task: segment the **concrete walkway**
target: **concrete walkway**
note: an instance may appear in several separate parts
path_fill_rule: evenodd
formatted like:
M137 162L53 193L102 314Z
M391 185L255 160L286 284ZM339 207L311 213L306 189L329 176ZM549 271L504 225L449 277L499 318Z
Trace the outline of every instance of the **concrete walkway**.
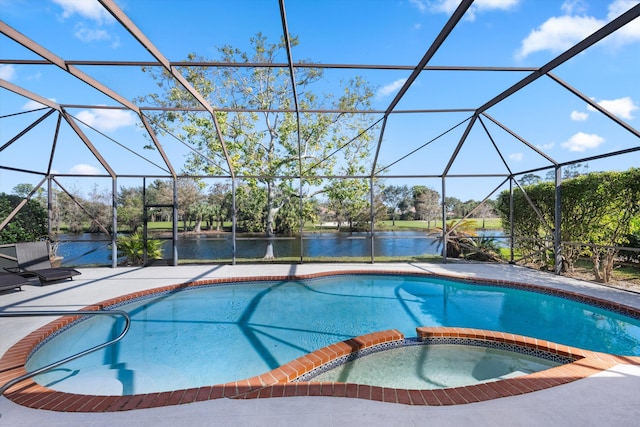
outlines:
M240 400L221 399L176 406L112 413L65 413L28 409L15 404L0 396L0 426L146 426L173 426L178 425L201 426L221 425L226 426L355 426L428 425L459 426L482 425L501 426L576 425L636 426L640 417L640 366L619 365L594 376L550 389L523 395L464 405L440 407L416 407L345 398L310 397ZM74 310L120 295L151 288L206 278L268 276L307 274L323 271L362 270L426 271L440 274L490 278L527 283L570 290L640 308L640 295L509 265L467 264L336 264L201 266L81 269L82 275L71 281L45 286L25 286L22 292L0 293L0 311L25 310ZM1 318L0 323L0 355L33 330L49 322L52 318Z

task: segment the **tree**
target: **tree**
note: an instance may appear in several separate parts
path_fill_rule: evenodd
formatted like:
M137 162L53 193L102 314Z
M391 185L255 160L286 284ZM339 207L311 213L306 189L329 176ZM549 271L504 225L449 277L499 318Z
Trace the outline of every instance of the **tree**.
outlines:
M496 218L495 207L495 202L492 200L487 200L477 207L475 213L475 217L482 218L482 228L485 229L485 218Z
M574 164L567 165L562 168L562 178L565 179L574 178L588 173L589 166L588 163L576 163ZM555 170L549 170L546 175L546 180L551 181L555 181Z
M195 233L200 233L202 228L202 223L205 218L210 215L209 208L209 204L204 201L198 201L187 208L186 214L189 219L189 221L194 220L195 224L192 230Z
M29 183L20 183L15 186L12 190L14 194L20 197L25 198L34 190L34 186ZM34 199L41 203L45 208L46 204L46 201L44 197L45 190L41 187L36 192Z
M60 220L66 225L69 232L74 233L79 233L83 232L87 216L78 203L84 204L85 201L81 194L80 190L76 188L71 188L68 193L61 191L57 193L56 201L60 212Z
M267 197L265 189L254 185L241 185L236 188L236 224L239 231L250 232L260 232L264 231L265 220L267 201ZM231 193L229 193L227 203L231 205Z
M93 233L102 231L101 226L110 229L111 227L111 192L103 190L101 192L96 184L89 194L89 198L84 205L91 218L88 232Z
M338 228L340 228L341 224L346 223L350 231L353 231L364 224L368 223L369 215L369 202L368 195L370 190L369 185L367 180L359 179L344 179L334 182L328 186L326 192L329 199L329 209L333 212Z
M618 252L615 246L623 246L628 240L628 236L633 230L633 224L640 214L640 169L633 168L625 172L606 172L592 173L565 180L561 186L561 232L563 263L563 270L572 272L575 261L581 256L589 256L593 263L593 272L596 280L606 282L610 281L614 262ZM549 181L527 187L527 195L544 219L545 227L520 190L514 191L514 232L521 238L517 240L519 248L526 254L543 256L542 260L545 264L549 261L547 245L552 233L551 226L554 222L555 196L555 185ZM497 206L502 218L505 228L509 227L509 192L502 192L498 198Z
M34 241L47 234L47 213L40 203L30 199L5 227L0 232L0 243L4 244L28 241ZM22 197L15 195L8 195L4 193L0 193L0 218L4 219L23 201Z
M173 182L170 180L164 180L156 179L146 187L146 197L147 205L162 205L163 207L153 207L148 210L149 220L150 222L161 221L169 221L172 219L173 211L172 207L164 207L165 206L173 206Z
M130 233L134 234L142 224L143 218L142 191L142 187L121 187L118 193L117 200L117 208L118 224L127 228Z
M384 188L382 192L382 199L392 218L392 223L395 227L396 214L400 211L401 213L407 210L411 205L410 201L411 193L407 186L393 186L393 185Z
M192 218L196 220L196 226L199 230L202 219L206 212L200 201L203 197L199 185L195 180L187 178L179 178L177 182L178 214L178 218L182 220L184 231L187 231L187 222L190 218L189 212L193 214Z
M541 180L540 176L530 173L522 176L522 178L518 181L520 185L525 186L536 184L540 182Z
M216 223L216 231L220 231L222 229L223 223L226 219L230 218L232 214L232 207L228 195L230 195L230 187L228 184L220 183L216 183L209 188L207 200L210 207L208 220Z
M274 236L277 213L295 196L312 197L311 190L320 183L319 179L306 177L335 175L353 165L359 165L370 155L372 140L370 135L362 130L368 128L373 118L354 112L344 112L370 108L373 91L365 81L358 77L349 81L334 95L321 96L312 91L313 84L319 81L323 70L312 68L296 68L296 90L299 108L306 110L332 108L343 111L335 114L293 113L293 90L288 70L281 67L200 67L195 65L183 68L186 79L213 105L227 105L233 110L249 109L261 112L216 112L215 116L226 147L226 157L212 116L195 111L172 111L160 113L151 119L157 126L185 138L206 156L191 154L185 167L189 172L213 175L230 174L229 166L252 187L260 186L266 190L266 206L264 212L264 231L268 237ZM220 47L221 62L276 64L285 53L285 42L270 44L262 34L258 34L250 40L253 50L250 54L229 46ZM161 92L148 95L143 100L167 106L200 107L194 98L175 84L170 76L156 67L144 67L144 71L150 73L158 82ZM264 258L273 258L273 249L269 243ZM191 54L187 61L200 61L204 59ZM291 46L296 47L299 39L291 37ZM298 177L302 171L302 180L286 177Z
M474 227L474 223L468 220L466 220L459 222L451 221L447 221L446 234L441 227L437 227L431 235L436 240L432 243L440 248L446 243L446 257L457 258L462 256L465 247L471 247L473 239L476 235Z
M434 190L424 186L413 186L413 194L414 206L417 217L421 220L427 220L427 228L430 228L430 221L437 218L440 212L440 194Z

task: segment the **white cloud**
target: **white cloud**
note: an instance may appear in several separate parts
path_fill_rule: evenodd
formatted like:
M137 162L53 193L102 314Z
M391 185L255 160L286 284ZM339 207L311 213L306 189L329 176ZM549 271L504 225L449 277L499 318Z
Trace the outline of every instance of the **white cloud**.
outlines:
M516 6L521 0L476 0L473 5L482 10L491 10L495 9L502 10L507 10L512 8Z
M562 4L561 9L564 13L568 15L577 14L585 14L587 7L583 0L567 0Z
M621 46L630 43L640 41L640 20L636 18L636 19L628 23L613 34L608 40L616 46ZM612 20L619 16L640 2L637 0L615 0L608 6L608 19Z
M87 125L92 127L100 131L114 131L120 128L133 125L136 121L133 114L129 111L126 111L114 109L93 109L89 111L85 110L77 114L78 119Z
M0 65L0 78L5 79L3 80L11 81L16 75L15 69L14 65L10 64L6 64L8 65Z
M86 0L51 0L63 8L62 18L67 19L77 15L86 21L79 21L75 26L74 36L83 42L108 41L112 41L111 48L117 48L120 44L119 38L113 36L101 27L105 24L112 24L116 22L115 20L99 2ZM89 20L89 25L85 22Z
M576 121L586 121L588 118L588 113L582 112L580 112L575 110L571 112L570 116L571 120Z
M70 174L81 175L96 175L101 173L101 170L93 166L86 164L76 164L71 168L69 172Z
M561 5L564 15L550 18L536 29L532 30L528 36L521 42L521 47L516 54L516 59L522 59L535 52L544 51L559 53L571 47L609 22L639 3L639 0L615 0L609 4L606 19L600 19L585 14L586 7L582 0L567 0ZM604 40L603 44L616 47L635 42L640 41L640 20L635 19L612 34Z
M38 109L46 107L46 106L38 102L33 100L29 100L28 102L23 105L22 110L26 111L31 110ZM56 100L52 98L48 98L53 102L56 102Z
M524 157L524 154L522 153L512 153L508 155L509 159L517 162L521 161Z
M427 11L426 10L428 5L427 0L409 0L409 3L414 6L421 12Z
M559 53L571 47L604 25L604 22L593 17L581 16L570 16L567 15L558 17L551 17L535 30L531 31L529 35L522 41L521 47L516 54L517 59L522 59L535 52L548 50L555 53Z
M578 133L569 138L570 139L560 144L562 147L574 152L582 152L587 150L596 148L606 141L605 139L595 134L587 134L582 132L578 132Z
M601 107L613 114L621 118L630 120L634 118L632 113L640 108L634 104L633 100L629 97L622 98L611 100L604 100L597 102ZM597 111L592 106L588 105L587 108L592 111Z
M403 86L407 79L405 77L404 79L400 79L393 82L389 84L384 86L378 90L376 95L378 98L382 98L387 96L396 92Z
M62 7L63 11L62 17L66 19L76 14L80 15L81 17L95 21L100 24L108 22L114 22L113 17L104 9L100 3L96 1L78 0L54 0L52 1Z
M475 20L476 14L479 13L495 10L508 10L517 6L521 0L475 0L471 7L467 11L464 18L471 21ZM459 6L461 0L437 0L431 8L435 12L450 14ZM425 3L419 0L412 0L411 3L417 6L419 3L419 9L423 12L426 8Z
M543 151L552 149L555 145L554 141L549 143L535 146L538 148L538 149Z
M95 29L87 28L84 24L80 23L81 24L76 25L75 37L84 42L90 42L104 40L109 40L112 38L107 31L100 29Z

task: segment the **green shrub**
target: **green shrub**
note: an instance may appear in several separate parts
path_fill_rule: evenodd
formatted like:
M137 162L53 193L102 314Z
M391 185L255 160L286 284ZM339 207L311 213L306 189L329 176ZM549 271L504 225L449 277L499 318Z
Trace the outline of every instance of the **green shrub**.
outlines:
M129 235L119 235L117 238L117 245L118 257L126 257L128 265L142 265L143 261L143 253L144 245L141 233L137 232ZM161 241L156 239L148 239L146 243L147 249L147 259L162 259L162 252Z

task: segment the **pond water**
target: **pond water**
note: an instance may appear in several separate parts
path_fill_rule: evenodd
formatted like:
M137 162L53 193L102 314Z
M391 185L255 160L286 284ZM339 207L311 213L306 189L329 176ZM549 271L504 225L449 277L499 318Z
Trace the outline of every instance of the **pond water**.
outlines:
M322 232L303 235L302 250L299 238L278 238L273 241L275 258L300 257L301 253L307 258L328 257L371 257L371 239L368 233L353 233ZM110 242L105 234L61 234L57 254L63 257L63 266L111 265L111 255ZM376 232L373 249L375 256L405 256L440 255L440 247L435 239L423 232L415 231L403 231L399 232ZM217 261L232 258L233 243L230 235L213 235L202 234L198 235L179 236L177 247L179 260L206 260ZM236 243L236 257L241 258L253 258L258 259L264 256L268 241L263 235L247 237L239 234ZM165 241L163 245L165 258L170 258L171 249L171 241ZM501 237L501 232L492 230L484 233Z

